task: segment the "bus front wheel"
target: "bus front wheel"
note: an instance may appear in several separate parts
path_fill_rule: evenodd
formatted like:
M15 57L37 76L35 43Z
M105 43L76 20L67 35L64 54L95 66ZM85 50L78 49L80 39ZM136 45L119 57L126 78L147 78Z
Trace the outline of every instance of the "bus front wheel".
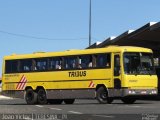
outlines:
M133 104L136 100L136 99L128 97L125 97L121 99L123 103L128 104Z
M28 104L33 105L31 104L36 104L37 102L37 93L35 92L30 88L26 90L25 93L25 99L27 103Z
M106 89L103 87L101 87L97 89L96 93L96 97L99 103L104 104L108 104L106 103L111 104L113 102L113 98L108 97L108 93Z
M41 104L46 104L47 102L47 98L46 93L44 89L39 89L37 93L38 93L37 99L38 97L38 103Z

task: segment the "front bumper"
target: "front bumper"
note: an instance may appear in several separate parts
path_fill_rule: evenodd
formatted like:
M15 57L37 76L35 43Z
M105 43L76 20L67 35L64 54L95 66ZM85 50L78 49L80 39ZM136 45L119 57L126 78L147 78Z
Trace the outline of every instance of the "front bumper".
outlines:
M124 91L124 95L128 96L129 94L129 96L136 95L157 95L158 94L158 90L156 89L127 89Z
M151 95L154 96L158 94L158 90L156 89L135 89L125 88L123 89L109 89L109 96L112 97L118 97L133 96L147 96Z

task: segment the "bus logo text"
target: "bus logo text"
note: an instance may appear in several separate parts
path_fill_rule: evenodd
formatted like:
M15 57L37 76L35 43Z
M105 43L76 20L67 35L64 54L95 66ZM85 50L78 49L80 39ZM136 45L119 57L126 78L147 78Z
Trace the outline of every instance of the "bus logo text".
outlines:
M73 72L67 72L69 73L69 77L85 77L86 75L86 71L75 71Z

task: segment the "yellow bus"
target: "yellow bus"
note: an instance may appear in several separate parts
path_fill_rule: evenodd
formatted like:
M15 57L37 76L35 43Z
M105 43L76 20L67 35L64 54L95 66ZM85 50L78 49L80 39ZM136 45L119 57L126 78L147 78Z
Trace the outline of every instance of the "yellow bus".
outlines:
M138 97L152 95L157 95L157 78L154 67L152 54L152 50L144 48L139 47L123 46L110 46L105 48L90 49L80 50L70 50L59 52L39 52L31 54L27 54L19 55L14 54L9 56L5 56L3 60L2 81L2 90L4 95L16 97L25 99L27 104L44 104L48 103L60 104L63 102L67 104L73 104L76 99L85 99L96 98L101 104L110 103L115 99L121 99L124 103L131 104L135 102Z

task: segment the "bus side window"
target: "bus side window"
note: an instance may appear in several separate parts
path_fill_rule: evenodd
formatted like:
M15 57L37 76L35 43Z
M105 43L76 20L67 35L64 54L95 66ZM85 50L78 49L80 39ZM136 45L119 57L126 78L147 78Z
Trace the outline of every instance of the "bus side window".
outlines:
M38 69L36 65L36 62L33 58L32 63L32 70L35 71Z
M36 71L44 71L48 69L47 67L47 63L48 59L46 58L40 58L33 60L33 70Z
M22 72L31 71L32 65L32 60L30 59L26 59L24 60L20 60L20 72Z
M49 65L49 70L61 69L62 65L62 59L60 58L55 57L53 58L49 58L49 62L48 65L49 63L48 67Z
M93 65L92 56L90 54L89 59L88 67L90 68L94 66Z
M5 69L5 73L11 73L12 71L12 62L10 60L6 60L8 61L5 61L5 67L6 65Z
M57 69L62 69L62 58L57 58L55 64L56 62L55 67Z
M91 67L96 67L96 64L97 60L96 62L97 56L98 55L92 55L92 60L93 66Z
M54 58L50 58L49 61L49 70L54 70L56 67L56 59Z
M111 57L110 56L112 55L105 53L103 54L101 54L97 55L97 56L96 60L97 58L96 63L96 67L110 67L111 63Z
M81 69L82 68L81 61L81 57L78 57L78 68Z
M69 58L68 57L64 57L64 69L68 69L69 68L69 64L68 66L69 63L69 59L68 61Z
M77 57L73 56L74 57L64 57L64 69L73 69L77 68Z
M78 68L77 67L77 57L74 57L70 59L70 64L72 69Z
M6 67L6 68L5 72L8 73L13 73L20 72L17 70L19 70L18 66L19 68L19 64L18 60L7 60L9 61L5 61Z
M92 55L82 55L84 56L79 56L79 63L80 61L79 66L81 65L82 68L88 68L93 67Z

